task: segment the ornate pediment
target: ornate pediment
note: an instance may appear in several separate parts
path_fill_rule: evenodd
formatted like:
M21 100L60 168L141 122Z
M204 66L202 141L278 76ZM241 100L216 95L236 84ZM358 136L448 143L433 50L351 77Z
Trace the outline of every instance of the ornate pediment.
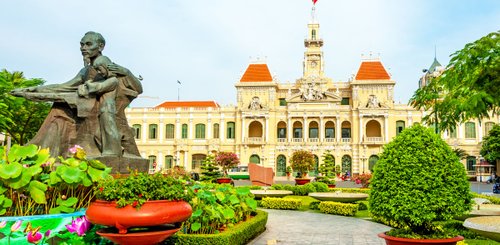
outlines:
M341 102L341 97L334 93L322 90L321 87L314 83L308 83L306 84L302 84L300 88L298 93L295 93L288 97L287 100L288 103L299 102Z
M386 103L379 102L379 101L375 95L370 95L366 103L361 103L359 107L360 108L377 109L385 109L390 107L385 104Z

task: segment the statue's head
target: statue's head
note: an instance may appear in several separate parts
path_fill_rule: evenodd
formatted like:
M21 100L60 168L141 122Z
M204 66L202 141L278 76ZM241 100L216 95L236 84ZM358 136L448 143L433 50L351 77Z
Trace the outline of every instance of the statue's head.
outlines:
M86 65L92 60L101 55L105 45L105 40L101 34L96 32L88 31L81 40L80 44L80 48Z

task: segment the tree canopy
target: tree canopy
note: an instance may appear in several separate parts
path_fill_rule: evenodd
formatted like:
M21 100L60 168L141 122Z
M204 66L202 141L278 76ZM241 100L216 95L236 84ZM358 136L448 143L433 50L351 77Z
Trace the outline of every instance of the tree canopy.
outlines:
M500 104L500 63L500 30L489 34L471 43L466 44L464 48L452 54L450 62L442 74L438 77L430 81L428 88L423 87L416 91L410 103L417 109L431 109L431 115L437 115L437 120L433 120L431 116L427 116L427 122L438 122L439 129L449 129L453 128L458 124L473 118L488 118L493 114L497 114Z
M500 125L496 124L495 124L491 130L489 132L488 136L487 136L483 138L482 147L480 151L480 154L490 163L494 163L497 161L495 160L500 160Z
M12 96L8 93L13 89L41 85L45 82L41 79L26 79L21 71L9 72L5 69L0 71L0 132L4 132L11 136L13 143L18 144L24 144L32 138L37 132L40 126L47 115L51 107L50 103L34 102L25 99Z

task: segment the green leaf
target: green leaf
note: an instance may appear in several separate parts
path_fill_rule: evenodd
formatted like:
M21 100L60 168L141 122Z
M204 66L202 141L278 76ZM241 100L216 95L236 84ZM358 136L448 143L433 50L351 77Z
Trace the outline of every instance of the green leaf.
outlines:
M233 209L228 207L229 208L225 208L223 211L223 214L226 219L231 219L235 217L235 213Z
M98 160L90 160L88 164L94 168L101 170L104 170L107 166Z
M50 160L50 152L48 148L43 149L39 150L37 154L37 158L35 164L42 164Z
M90 177L92 181L92 182L96 182L103 179L107 174L105 170L96 169L96 168L89 166L87 170L87 172Z
M222 202L223 200L224 202L225 197L224 193L217 191L216 194L217 199Z
M31 198L37 203L40 204L45 204L46 202L45 192L47 189L47 185L38 181L34 180L35 181L31 181L29 185L28 190L30 193Z
M252 210L255 210L257 207L257 201L255 199L251 198L247 198L246 197L245 202Z
M57 172L53 171L55 172L51 172L49 176L49 185L54 185L62 181L62 179L58 176Z
M31 181L32 177L31 172L25 169L22 173L21 176L19 176L13 179L8 180L7 182L9 187L13 188L14 189L18 189L27 185Z
M16 178L21 175L22 171L23 171L23 167L20 163L14 162L13 162L9 164L0 164L0 177L4 179L9 179Z
M192 213L192 217L196 217L200 216L203 212L203 210L201 209L197 209L196 211Z
M62 198L58 198L56 203L59 205L67 207L71 207L75 205L78 201L78 198L74 197L71 197L65 200L60 199Z
M56 171L59 175L65 182L70 184L74 183L78 183L82 178L83 172L77 167L71 167L64 165L59 165Z
M38 150L38 148L36 145L30 144L32 145L21 146L17 148L13 151L9 152L9 159L11 155L11 154L15 155L15 159L23 159L32 157L36 155Z
M79 166L78 166L80 170L85 171L87 170L88 166L86 162L81 162Z
M57 206L59 207L52 208L49 210L49 214L68 213L71 213L75 211L75 209L73 208L62 206Z
M231 203L231 204L235 205L233 204L239 204L240 202L239 198L235 195L231 195L229 199Z
M191 229L193 231L197 231L201 228L201 224L198 222L194 222L193 224L192 222Z
M238 195L245 196L250 194L250 188L246 187L240 187L242 188L237 188L236 190Z

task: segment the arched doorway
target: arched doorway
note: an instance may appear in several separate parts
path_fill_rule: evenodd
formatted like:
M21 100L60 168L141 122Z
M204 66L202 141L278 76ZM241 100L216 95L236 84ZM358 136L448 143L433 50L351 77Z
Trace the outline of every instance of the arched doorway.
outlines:
M206 155L202 154L193 154L192 157L192 171L199 173L201 172L201 166L203 161L206 157Z
M256 154L254 154L250 156L249 161L251 163L260 164L260 157Z
M376 155L373 155L369 157L369 168L370 172L373 172L374 167L377 162L379 159L380 158Z
M382 137L381 132L381 126L379 122L375 120L371 120L367 122L366 127L366 137L373 138L378 137Z
M350 156L348 155L344 155L342 158L342 168L341 170L343 174L346 174L348 170L349 173L349 176L352 176L352 160Z
M276 172L276 176L285 176L286 174L286 157L283 155L279 155L277 158Z
M263 133L263 127L261 123L257 121L254 121L250 123L248 129L248 137L262 137Z

